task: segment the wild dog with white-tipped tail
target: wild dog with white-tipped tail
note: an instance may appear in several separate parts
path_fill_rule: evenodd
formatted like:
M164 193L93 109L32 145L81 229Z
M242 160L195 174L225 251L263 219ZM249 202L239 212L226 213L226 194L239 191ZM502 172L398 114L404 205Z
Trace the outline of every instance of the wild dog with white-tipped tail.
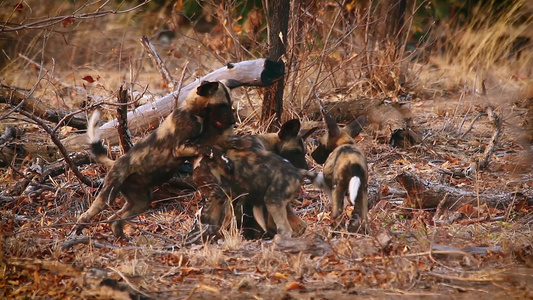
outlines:
M227 87L221 82L210 82L204 81L195 90L191 91L183 103L171 113L157 129L115 161L107 158L107 151L100 142L100 138L96 123L98 119L98 113L93 114L89 126L88 133L92 151L98 162L110 168L105 178L102 188L88 210L79 217L73 231L79 234L88 222L106 208L107 203L114 201L120 192L126 201L123 207L108 219L111 224L111 229L116 237L125 238L123 227L126 220L145 212L151 204L150 187L164 183L173 175L185 160L201 155L209 156L218 163L222 168L231 173L233 169L232 163L211 145L216 144L217 139L225 137L224 132L232 132L235 121L232 111L232 101Z
M332 208L331 219L334 229L340 225L340 217L344 209L344 199L347 194L350 204L355 206L348 225L348 230L353 232L358 231L366 231L368 207L368 169L365 155L362 150L357 147L354 139L361 131L366 121L364 117L360 117L353 121L342 129L338 125L333 118L322 109L322 115L326 124L327 132L319 138L319 145L311 154L314 160L320 164L324 164L323 170L323 174L318 176L317 181L319 182L318 186L325 192L331 201Z

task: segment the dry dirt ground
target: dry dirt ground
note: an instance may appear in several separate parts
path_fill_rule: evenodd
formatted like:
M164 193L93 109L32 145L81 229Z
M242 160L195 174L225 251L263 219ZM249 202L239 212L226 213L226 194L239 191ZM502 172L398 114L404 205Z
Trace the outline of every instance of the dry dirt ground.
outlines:
M423 298L471 299L475 297L517 299L533 298L533 217L532 213L533 177L528 165L531 161L520 161L522 153L511 121L504 122L504 130L487 168L461 178L452 177L442 170L460 171L470 166L472 159L482 154L493 130L486 118L481 118L463 139L455 132L466 114L465 128L476 115L474 105L469 112L470 99L453 93L442 97L413 97L411 104L415 123L424 138L423 144L403 149L395 149L383 142L367 127L358 140L368 157L371 174L373 205L370 211L370 232L365 235L329 231L328 204L323 194L308 184L292 205L309 226L304 236L292 239L258 240L243 240L235 229L229 228L217 242L202 245L182 246L182 238L191 226L199 203L199 196L193 191L164 187L155 191L155 201L149 211L133 220L125 231L132 239L128 242L114 240L107 223L96 221L83 232L87 238L63 248L70 229L77 216L87 208L96 191L81 185L70 172L54 178L47 188L28 190L12 197L7 195L7 190L15 190L22 177L10 168L0 169L2 195L0 210L1 235L0 262L0 298L173 299L342 299L366 298L395 299L402 297ZM529 200L500 203L492 207L478 203L468 205L459 203L450 210L418 209L402 206L406 196L394 177L405 171L412 172L421 178L480 195L519 192ZM32 124L21 143L33 143L36 138L47 139L47 135ZM83 173L94 179L104 176L105 170L94 164L82 167ZM18 171L29 176L32 163L28 160L16 165ZM509 109L497 109L505 120L513 120ZM98 218L103 221L110 213L109 209Z

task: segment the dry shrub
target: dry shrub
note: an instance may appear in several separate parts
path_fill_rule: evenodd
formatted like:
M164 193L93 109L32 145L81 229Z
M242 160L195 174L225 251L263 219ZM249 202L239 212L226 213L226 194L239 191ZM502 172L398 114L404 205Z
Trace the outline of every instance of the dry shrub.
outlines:
M455 89L465 87L480 90L482 81L487 79L487 84L493 86L498 84L503 87L510 84L513 89L516 81L519 83L532 76L533 63L532 40L531 30L533 26L533 20L532 7L528 6L527 1L521 0L502 7L495 1L481 5L473 10L474 14L465 25L448 26L448 24L444 24L435 29L436 50L429 59L430 64L416 67L422 70L416 80L427 83L426 88L445 89Z

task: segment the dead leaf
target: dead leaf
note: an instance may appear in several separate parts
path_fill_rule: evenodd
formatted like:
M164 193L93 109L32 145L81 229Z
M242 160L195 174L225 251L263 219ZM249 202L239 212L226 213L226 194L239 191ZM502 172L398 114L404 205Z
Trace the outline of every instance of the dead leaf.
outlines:
M14 9L18 12L22 12L22 11L24 7L22 3L23 2L20 2L14 5Z
M474 207L472 205L468 204L465 204L459 208L458 211L464 214L469 216L473 214L474 212Z
M301 290L305 289L305 286L298 282L294 281L292 282L291 282L285 286L285 291L296 290Z
M69 17L67 18L62 21L62 25L63 27L67 27L69 25L74 23L74 19L75 18Z
M95 81L95 79L91 76L90 75L82 77L82 79L90 83L96 82Z

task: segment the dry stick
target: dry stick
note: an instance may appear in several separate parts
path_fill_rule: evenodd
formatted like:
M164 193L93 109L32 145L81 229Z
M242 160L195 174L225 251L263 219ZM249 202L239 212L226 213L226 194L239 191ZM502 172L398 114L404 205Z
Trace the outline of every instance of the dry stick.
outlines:
M132 137L127 125L127 105L121 105L117 107L117 118L118 124L117 129L119 138L119 142L123 153L127 153L133 146ZM128 90L123 89L123 86L121 86L118 92L117 99L119 104L123 104L128 102Z
M164 80L167 84L167 88L169 92L173 92L178 83L170 74L164 63L156 51L154 46L151 43L147 36L143 36L140 40L142 45L147 52L149 56L153 61L156 68L162 76Z
M509 281L509 279L505 277L491 278L467 278L451 276L440 274L433 272L428 272L425 274L443 279L460 281L467 282L483 282L502 281Z
M68 152L63 145L59 139L54 133L51 128L44 123L41 119L23 110L19 110L18 112L23 115L31 119L41 126L50 136L53 142L58 148L64 158L66 163L80 181L81 182L90 187L96 187L100 185L92 181L82 174L78 169L69 156Z
M468 128L466 130L460 137L462 139L464 139L467 134L472 130L475 123L479 118L483 116L487 116L487 114L485 113L479 113L472 121Z
M107 268L118 274L128 285L131 289L140 294L148 298L149 299L154 299L154 296L144 292L131 283L129 279L119 270L115 268L111 267L109 267Z
M83 129L86 128L86 122L85 118L78 117L68 111L63 110L52 106L38 99L31 96L34 90L29 91L18 88L5 85L0 85L0 103L7 103L15 106L8 112L2 116L0 116L0 120L4 119L17 110L25 110L45 120L55 123L59 121L59 125L63 124L67 121L69 126L79 129ZM41 75L37 81L39 83L42 78Z
M178 107L179 97L181 91L182 85L187 67L188 67L189 61L187 60L184 65L182 69L182 71L177 89L176 88L177 94L175 95L174 102L174 108L176 109Z
M58 77L56 76L45 67L41 64L24 55L19 53L19 57L20 57L26 60L33 65L43 71L54 81L63 86L67 88L74 88L79 93L85 93L85 90L82 89L78 87L70 85Z
M121 14L131 12L148 3L152 1L146 0L141 3L131 8L119 11L120 10L99 10L103 7L98 8L96 11L89 13L75 14L92 3L91 2L81 6L72 13L68 15L57 16L37 21L27 24L23 24L16 27L12 27L10 28L5 25L0 27L0 32L10 32L19 31L25 29L43 29L62 22L68 19L91 19L105 16L111 14Z
M319 78L321 74L324 63L325 60L327 56L332 49L328 50L325 46L321 53L317 73L316 71L316 76L314 84L307 94L305 98L305 101L303 107L302 105L302 109L306 109L311 101L311 93L314 91L312 90L318 88L319 82ZM339 9L335 17L328 33L324 42L324 45L327 45L328 43L336 23L340 15L342 10Z
M486 111L489 119L491 122L495 130L481 160L479 164L479 169L485 169L488 165L490 161L490 158L498 141L501 132L502 124L501 120L498 115L495 114L492 107L488 106Z

